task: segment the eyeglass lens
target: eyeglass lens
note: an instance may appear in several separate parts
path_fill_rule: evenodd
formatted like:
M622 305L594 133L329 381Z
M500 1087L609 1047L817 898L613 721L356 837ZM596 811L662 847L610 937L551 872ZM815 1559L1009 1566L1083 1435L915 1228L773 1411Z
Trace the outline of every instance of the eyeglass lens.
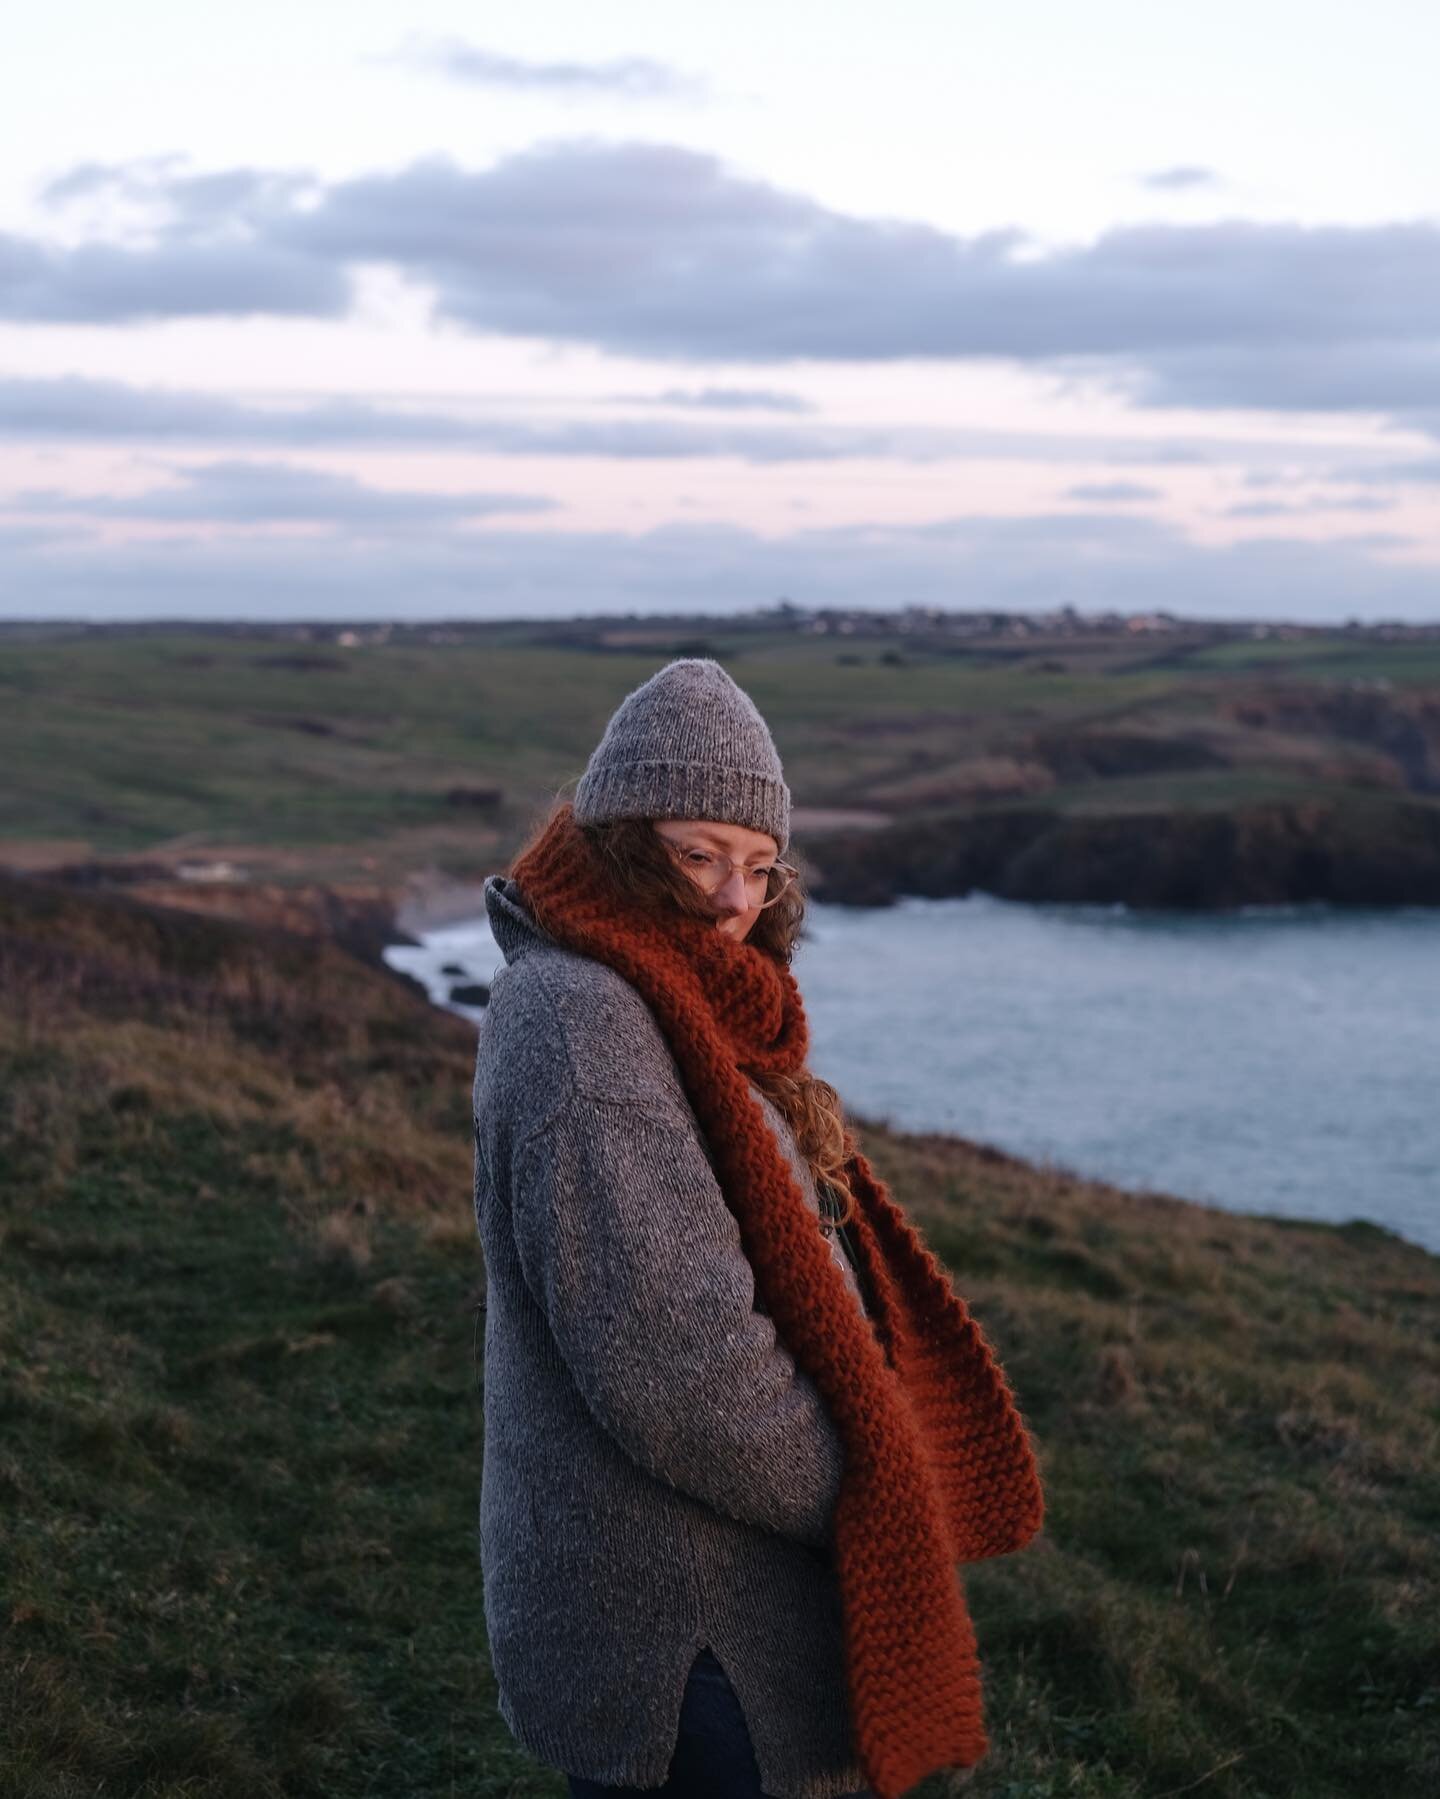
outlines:
M729 880L738 865L728 857L717 852L686 849L678 852L682 861L692 868L705 891L715 891ZM749 893L765 892L767 901L779 898L794 877L792 871L780 865L767 869L740 869Z

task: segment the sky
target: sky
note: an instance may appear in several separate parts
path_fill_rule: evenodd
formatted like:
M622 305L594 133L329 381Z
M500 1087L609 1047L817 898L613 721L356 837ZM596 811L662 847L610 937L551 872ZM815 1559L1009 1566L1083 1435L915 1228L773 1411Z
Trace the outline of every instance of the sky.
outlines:
M0 618L532 618L620 612L725 613L774 605L1169 612L1200 619L1440 620L1440 113L1431 96L1440 32L1434 0L1069 1L789 0L788 4L541 0L524 9L437 0L250 0L245 8L55 0L6 22L0 105Z

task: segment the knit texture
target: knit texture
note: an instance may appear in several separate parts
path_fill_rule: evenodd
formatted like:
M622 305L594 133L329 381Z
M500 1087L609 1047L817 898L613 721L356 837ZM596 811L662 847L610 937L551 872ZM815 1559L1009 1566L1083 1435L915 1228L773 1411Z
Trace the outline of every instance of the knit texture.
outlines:
M619 817L711 819L744 826L773 835L782 856L788 844L790 797L772 735L755 705L718 662L710 658L680 658L672 661L630 693L614 712L576 787L572 808L579 823L596 823Z
M993 1351L939 1264L847 1132L846 1173L859 1205L851 1230L875 1310L868 1322L858 1314L754 1098L745 1073L804 1069L810 1038L799 990L790 971L756 946L729 938L702 917L648 915L616 895L571 809L563 806L511 873L536 919L559 942L616 970L645 997L669 1042L776 1330L824 1399L844 1444L844 1473L833 1517L833 1549L842 1602L845 1674L858 1758L878 1799L895 1799L936 1769L972 1767L988 1751L978 1652L956 1565L1014 1551L1033 1538L1043 1522L1043 1496L1032 1443Z
M473 1093L476 1221L484 1251L483 1450L478 1530L487 1653L500 1714L519 1743L548 1765L607 1786L659 1788L672 1761L687 1670L707 1645L731 1677L753 1741L764 1793L778 1799L839 1799L864 1787L846 1696L839 1586L829 1551L844 1448L820 1393L778 1336L722 1192L674 1057L646 1000L615 970L562 947L532 919L513 880L492 875L484 885L485 910L502 960L479 1028ZM813 1179L779 1110L756 1088L751 1089L801 1190L818 1236L821 1206ZM860 1307L853 1271L833 1236L831 1257Z

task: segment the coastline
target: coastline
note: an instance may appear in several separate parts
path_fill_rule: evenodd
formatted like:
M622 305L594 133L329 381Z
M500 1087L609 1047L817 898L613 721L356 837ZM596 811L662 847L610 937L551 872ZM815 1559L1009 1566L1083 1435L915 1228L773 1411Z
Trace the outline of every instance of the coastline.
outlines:
M901 896L959 897L976 890L1022 902L1122 903L1138 910L1224 911L1246 906L1321 903L1343 906L1440 906L1440 806L1427 800L1371 799L1362 805L1352 800L1270 802L1222 810L1059 811L1042 806L899 817L884 826L822 832L803 843L816 898L854 905L888 905Z
M1440 1152L1417 1054L1435 981L1403 975L1404 958L1433 955L1440 915L1427 908L1350 911L1318 904L1239 908L1229 916L1145 914L1117 904L1036 906L975 893L962 899L905 899L884 912L816 903L795 970L806 995L816 1070L837 1086L849 1108L903 1130L990 1142L1014 1157L1127 1188L1153 1188L1238 1216L1300 1219L1338 1225L1357 1218L1438 1251L1440 1223L1421 1167ZM499 958L482 912L471 912L386 953L387 964L424 988L432 1004L477 1026ZM869 1047L897 1025L906 1051L876 1055Z

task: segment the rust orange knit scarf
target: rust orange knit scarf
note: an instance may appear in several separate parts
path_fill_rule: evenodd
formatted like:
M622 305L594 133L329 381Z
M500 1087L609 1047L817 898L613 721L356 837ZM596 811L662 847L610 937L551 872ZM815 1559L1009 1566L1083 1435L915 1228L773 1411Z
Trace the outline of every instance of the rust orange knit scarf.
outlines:
M798 1072L806 1065L808 1028L796 980L772 955L684 914L654 919L614 896L597 854L565 805L510 871L537 923L565 946L615 968L646 998L671 1048L777 1333L824 1398L844 1444L845 1467L834 1519L834 1556L842 1603L846 1676L857 1758L879 1799L895 1799L935 1769L971 1766L987 1753L980 1666L958 1565L1018 1550L1043 1523L1042 1490L1030 1439L994 1353L939 1263L847 1133L846 1172L859 1206L851 1228L876 1304L869 1322L854 1302L741 1069Z

